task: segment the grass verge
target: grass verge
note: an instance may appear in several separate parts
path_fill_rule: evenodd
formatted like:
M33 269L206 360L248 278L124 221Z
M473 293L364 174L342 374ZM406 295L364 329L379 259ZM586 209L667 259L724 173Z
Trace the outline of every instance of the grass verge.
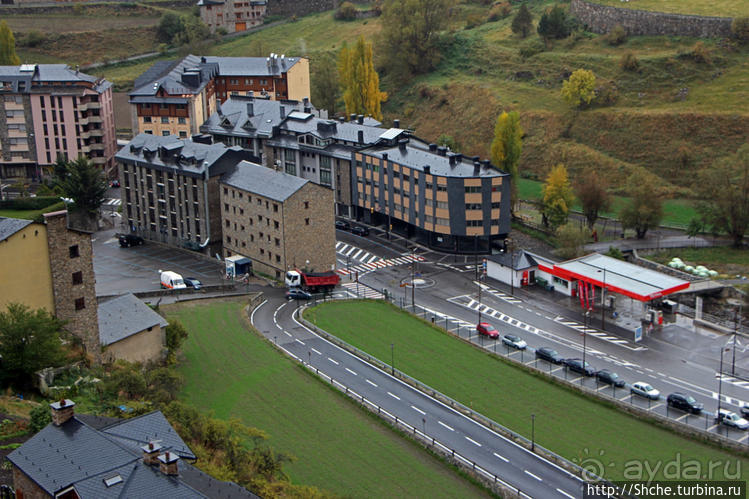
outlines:
M657 464L656 479L663 479L663 465L676 460L697 462L702 470L707 471L708 463L729 463L727 467L714 468L712 479L722 479L724 475L738 472L744 480L749 476L748 460L706 444L685 438L621 412L608 404L599 402L530 374L495 357L453 338L444 332L385 303L368 301L356 302L349 301L327 303L307 311L304 316L323 329L356 347L388 362L394 345L394 362L398 369L472 408L502 425L530 438L531 428L531 414L535 414L535 438L539 444L577 463L591 458L600 460L605 466L605 479L633 478L632 472L646 463L654 469Z
M673 257L680 257L687 264L692 266L703 265L722 274L734 275L737 274L749 274L749 251L743 248L723 247L713 247L711 248L686 248L672 249L646 255L646 258L653 260L665 265L669 263Z
M343 496L363 497L459 497L487 495L485 491L459 476L439 459L427 453L416 444L400 437L389 427L347 398L324 384L278 352L258 335L250 331L242 314L243 303L236 301L189 302L161 307L169 319L178 319L188 328L189 336L183 347L184 358L180 368L186 382L181 398L199 408L209 408L220 418L238 417L246 424L266 431L270 435L269 444L276 450L297 456L297 461L284 467L293 482L314 485Z
M34 220L38 218L45 213L61 210L65 208L65 202L59 202L38 210L22 210L0 209L0 217Z

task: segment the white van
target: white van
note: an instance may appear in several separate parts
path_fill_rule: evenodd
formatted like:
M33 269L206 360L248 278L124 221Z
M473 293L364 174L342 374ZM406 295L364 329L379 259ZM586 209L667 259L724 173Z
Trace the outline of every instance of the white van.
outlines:
M167 271L160 271L160 284L161 288L174 289L183 289L187 287L181 275L175 272Z

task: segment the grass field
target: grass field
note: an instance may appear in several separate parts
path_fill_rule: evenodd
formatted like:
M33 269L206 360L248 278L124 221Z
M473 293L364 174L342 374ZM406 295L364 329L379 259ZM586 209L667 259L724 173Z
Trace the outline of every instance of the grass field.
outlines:
M670 262L672 258L677 257L681 258L687 264L692 266L703 265L722 274L726 274L730 276L749 273L749 251L745 249L740 249L729 247L715 247L713 248L683 248L664 251L643 255L647 258L663 264Z
M290 453L298 457L295 463L286 465L285 469L294 483L313 485L345 497L462 497L485 496L486 492L462 478L452 469L414 444L404 439L351 401L304 371L247 328L241 317L243 304L237 302L219 301L162 307L169 319L178 319L188 328L189 336L183 348L184 357L180 369L187 381L181 398L197 407L212 411L219 418L238 417L246 424L266 431L270 436L269 443L275 450Z
M18 210L0 209L0 217L14 218L32 220L43 214L63 209L65 205L64 202L59 202L39 210Z
M709 16L725 17L748 16L748 11L745 0L712 0L708 2L702 0L635 0L624 2L621 0L594 0L594 3L632 9L646 10L662 12Z
M542 445L569 459L579 462L590 456L600 459L606 465L605 478L621 479L633 460L653 464L671 461L695 459L701 463L730 461L733 472L740 466L743 480L749 477L749 460L679 436L553 384L500 361L490 354L467 345L383 302L331 302L306 311L305 316L323 329L351 344L389 363L393 343L395 366L400 370L528 438L531 432L531 414L535 414L535 439ZM713 479L722 476L722 470Z

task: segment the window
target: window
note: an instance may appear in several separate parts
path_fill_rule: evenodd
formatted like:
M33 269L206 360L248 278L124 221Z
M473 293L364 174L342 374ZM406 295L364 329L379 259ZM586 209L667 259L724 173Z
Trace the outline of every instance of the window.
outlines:
M170 131L166 130L163 130L162 132L162 136L168 136L170 135Z
M273 210L274 212L278 212L278 205L276 204L273 205Z
M445 185L439 185L438 183L437 187L437 191L440 192L446 192L447 190L447 186Z
M187 132L185 131L179 131L179 137L182 138L186 138L187 136Z
M83 276L81 271L77 271L79 272L74 272L72 275L72 284L74 285L78 285L83 283Z
M184 117L179 117L178 120L178 124L182 124L182 125L186 124L186 118Z
M466 210L480 210L482 207L483 206L479 203L467 203L466 206Z
M480 193L481 191L481 186L466 186L465 189L465 193Z
M304 209L309 209L309 203L308 201L304 201Z
M484 225L483 224L482 220L468 220L466 224L469 227L481 227Z
M152 118L150 116L146 116L143 118L143 122L146 123L152 123Z
M279 229L279 223L278 221L274 221L274 227L275 229Z
M275 259L276 257L276 262L279 263L280 263L281 260L280 255L276 254Z
M280 239L278 238L274 238L275 242L275 246L278 247L280 246Z
M309 218L305 218L305 225L310 225L310 220Z
M438 225L449 226L449 221L448 219L440 218L436 218L436 224Z
M556 284L558 284L565 288L569 287L568 286L568 281L567 281L555 276L553 276L553 282Z
M164 124L169 124L169 118L165 116L162 116L161 119L161 123Z
M80 255L79 251L79 247L78 245L74 245L69 247L69 254L70 258L78 258Z
M82 297L80 298L75 299L74 303L75 307L75 310L81 310L85 308L85 298Z
M228 212L229 210L229 205L230 204L226 203L224 205L224 210Z

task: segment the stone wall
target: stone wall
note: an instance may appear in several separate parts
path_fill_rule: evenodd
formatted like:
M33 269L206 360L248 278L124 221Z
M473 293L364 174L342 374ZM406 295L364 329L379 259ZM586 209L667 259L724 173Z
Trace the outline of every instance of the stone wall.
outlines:
M330 10L337 8L339 4L339 0L273 0L268 3L266 16L280 16L289 17L293 15L302 16L312 13Z
M572 0L570 6L570 13L591 31L602 34L607 33L617 25L623 26L630 35L650 35L683 36L706 38L730 36L731 18L698 16L655 12L599 5L585 0Z
M51 497L27 475L17 467L13 465L13 483L16 493L16 497L21 497L25 499L45 499Z

